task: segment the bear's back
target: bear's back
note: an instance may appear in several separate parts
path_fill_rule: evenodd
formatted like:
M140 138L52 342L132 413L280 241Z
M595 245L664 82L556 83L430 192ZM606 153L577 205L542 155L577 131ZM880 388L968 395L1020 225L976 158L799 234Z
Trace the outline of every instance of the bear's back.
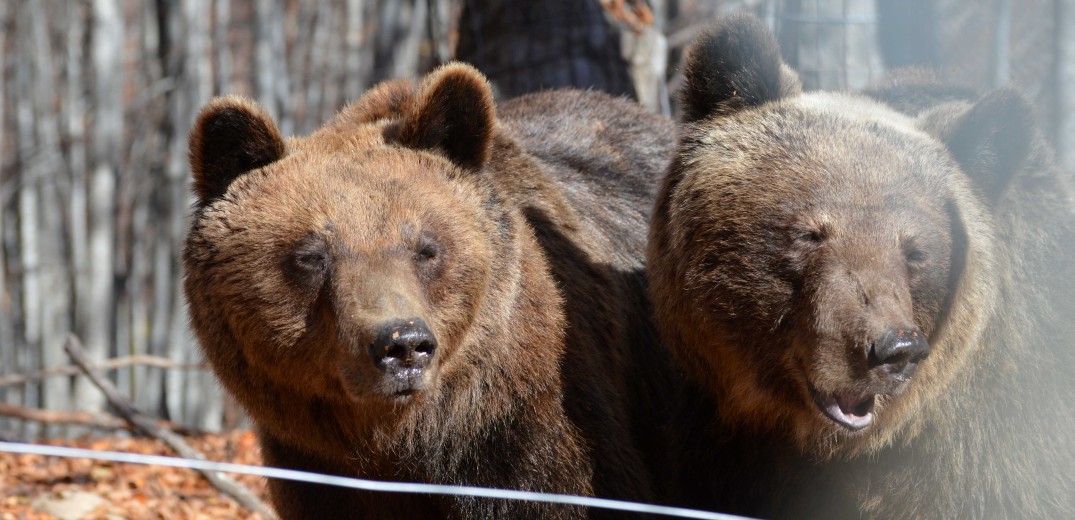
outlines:
M670 120L648 112L634 102L591 91L561 90L527 95L501 104L498 109L503 131L535 161L522 176L505 178L506 190L515 192L564 296L567 329L565 373L569 397L568 412L599 437L611 435L625 419L652 473L663 471L667 397L680 383L662 351L646 289L644 259L649 219L658 183L675 147L675 128ZM616 401L628 404L628 418L606 415ZM613 373L626 374L619 381L596 382Z
M540 160L542 172L552 179L579 222L569 224L592 230L596 241L588 244L596 260L624 268L641 266L643 256L647 223L658 181L668 162L675 138L674 125L667 119L648 112L630 100L614 98L603 93L577 90L560 90L537 93L507 101L499 107L499 115L510 133L526 151Z

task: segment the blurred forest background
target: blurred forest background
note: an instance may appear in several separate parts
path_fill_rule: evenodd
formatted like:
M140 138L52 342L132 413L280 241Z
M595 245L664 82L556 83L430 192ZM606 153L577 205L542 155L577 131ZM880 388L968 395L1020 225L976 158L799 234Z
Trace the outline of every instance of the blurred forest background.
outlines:
M1039 120L1069 170L1075 163L1075 4L1069 0L568 0L559 12L522 7L551 4L529 0L172 0L0 0L0 438L26 439L86 432L90 425L113 425L104 398L70 366L62 345L74 333L127 397L146 413L205 431L241 426L243 417L205 370L187 324L178 254L191 202L187 164L187 132L198 109L216 94L235 93L255 98L273 114L285 134L308 133L383 78L415 77L456 56L478 63L504 97L539 88L577 83L634 97L654 111L672 115L683 50L713 15L751 9L776 31L786 60L801 73L807 89L859 89L896 66L915 64L939 67L956 80L986 89L1013 83L1036 103ZM554 62L567 56L566 70Z

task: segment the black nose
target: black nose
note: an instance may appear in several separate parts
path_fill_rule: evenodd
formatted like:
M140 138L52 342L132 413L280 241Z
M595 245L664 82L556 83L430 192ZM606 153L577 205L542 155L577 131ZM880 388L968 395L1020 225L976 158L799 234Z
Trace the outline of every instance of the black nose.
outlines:
M434 355L437 345L437 340L424 321L418 318L398 320L387 323L380 328L375 339L369 346L369 351L374 364L383 371L390 373L395 373L405 369L422 369L428 366Z
M881 367L888 373L894 376L910 377L920 362L928 357L930 348L924 334L917 327L893 327L884 331L872 345L870 356L871 365L875 367Z

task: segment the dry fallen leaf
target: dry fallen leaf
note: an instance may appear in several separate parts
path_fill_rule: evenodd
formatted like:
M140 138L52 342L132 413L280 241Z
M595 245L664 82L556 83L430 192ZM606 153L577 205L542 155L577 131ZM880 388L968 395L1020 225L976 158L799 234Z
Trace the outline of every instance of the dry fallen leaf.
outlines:
M87 516L91 519L128 518L181 518L200 519L233 518L251 520L259 518L243 509L210 485L195 471L180 468L101 462L86 460L0 453L0 520L43 520L53 518L33 510L32 499L50 493L81 491L98 495L107 501L108 506ZM261 464L261 459L255 436L250 431L235 431L217 435L206 435L186 439L210 460L248 464ZM176 456L174 452L152 439L114 436L102 438L50 441L45 444L113 451L120 451L154 455ZM264 478L236 474L236 479L264 500L268 500Z

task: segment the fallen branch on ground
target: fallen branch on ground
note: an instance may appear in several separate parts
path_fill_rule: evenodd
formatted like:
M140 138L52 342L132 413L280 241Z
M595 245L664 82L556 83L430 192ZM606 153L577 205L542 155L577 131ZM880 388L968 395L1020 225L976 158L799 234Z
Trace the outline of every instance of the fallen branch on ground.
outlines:
M205 364L180 363L170 359L156 356L136 355L111 359L96 365L99 370L113 370L130 366L145 366L169 369L206 369ZM42 370L27 374L20 374L0 376L0 387L16 385L40 380L53 377L79 375L83 372L79 367L72 365Z
M98 372L88 359L79 339L73 335L69 335L64 345L65 350L71 359L104 395L111 405L121 417L139 430L164 442L177 452L181 457L199 460L206 460L202 454L185 443L181 437L174 432L158 426L155 421L139 412L129 401L124 398L115 386ZM215 471L201 470L202 475L215 487L251 511L259 513L265 520L278 518L272 509L259 499L248 489L227 476Z

